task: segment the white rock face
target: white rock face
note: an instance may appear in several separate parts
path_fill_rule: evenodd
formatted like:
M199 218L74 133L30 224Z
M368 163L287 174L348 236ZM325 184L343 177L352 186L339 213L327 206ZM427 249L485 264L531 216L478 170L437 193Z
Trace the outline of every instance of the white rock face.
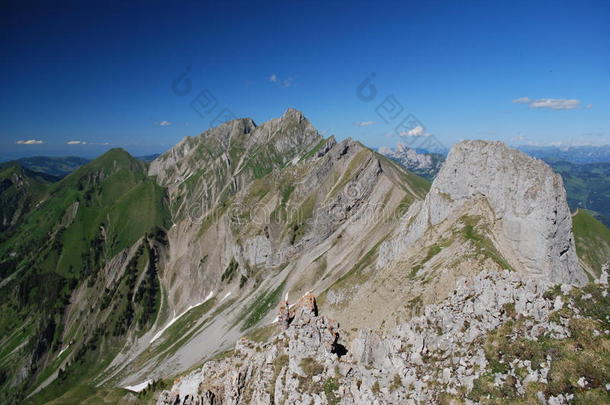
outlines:
M245 241L244 254L245 259L253 266L263 265L272 258L272 248L270 240L264 236L260 235L248 239Z
M485 198L493 213L493 232L496 246L500 253L510 261L518 271L523 271L533 276L556 282L579 284L586 282L586 275L578 264L572 231L572 221L561 177L542 161L530 157L499 142L477 141L464 141L454 146L420 209L416 212L408 212L412 217L407 230L402 233L403 247L419 239L429 227L440 223L475 199ZM385 249L385 262L401 248Z

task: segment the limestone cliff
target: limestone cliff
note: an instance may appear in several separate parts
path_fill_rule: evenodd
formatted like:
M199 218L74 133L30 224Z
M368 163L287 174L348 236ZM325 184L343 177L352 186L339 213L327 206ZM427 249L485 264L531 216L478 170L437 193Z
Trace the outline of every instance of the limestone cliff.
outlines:
M491 217L489 225L494 244L500 253L516 270L525 272L533 276L553 281L581 284L586 281L586 275L578 264L572 231L572 221L561 177L542 161L530 157L499 142L475 141L465 141L454 146L422 205L411 216L409 225L399 231L401 240L391 248L390 244L385 247L387 255L381 263L386 263L403 249L419 239L431 228L438 225L477 199L482 200L489 205Z

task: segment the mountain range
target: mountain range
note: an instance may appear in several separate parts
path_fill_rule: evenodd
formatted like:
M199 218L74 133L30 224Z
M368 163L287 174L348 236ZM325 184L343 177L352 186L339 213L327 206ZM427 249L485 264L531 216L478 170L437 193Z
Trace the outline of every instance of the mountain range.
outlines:
M565 161L578 164L589 163L599 163L610 162L610 145L605 145L595 146L591 145L571 146L567 145L561 146L543 146L523 145L516 148L532 156L548 161Z
M570 211L563 178L544 162L497 142L465 141L454 146L445 160L407 151L375 151L352 139L323 138L302 113L290 108L280 117L258 125L251 119L233 120L182 141L148 163L116 148L57 179L10 162L0 170L2 226L0 253L0 403L54 404L101 403L168 404L328 403L332 404L504 402L591 403L607 400L607 380L610 373L607 270L610 259L610 231L586 210ZM405 169L406 163L419 165L416 173Z

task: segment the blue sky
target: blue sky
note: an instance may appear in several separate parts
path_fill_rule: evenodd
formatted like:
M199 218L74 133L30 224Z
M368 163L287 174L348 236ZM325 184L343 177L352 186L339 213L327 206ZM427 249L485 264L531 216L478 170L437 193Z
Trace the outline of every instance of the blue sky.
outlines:
M0 159L42 154L94 156L111 147L122 147L137 155L164 151L185 136L194 136L208 128L217 116L251 117L258 123L280 115L290 106L299 109L326 135L335 134L338 138L353 137L372 147L391 146L413 134L432 134L446 147L462 139L497 139L512 144L610 144L610 3L581 1L519 2L497 1L341 2L235 2L224 6L195 2L130 1L110 6L94 2L65 3L20 1L4 2L0 23L0 87ZM368 102L357 96L358 86L372 74L376 96ZM215 100L211 113L197 113L191 106L194 100L201 102L207 95ZM402 106L402 113L389 120L388 97ZM186 71L191 91L172 85ZM395 128L409 114L417 118L417 126ZM387 124L377 111L386 111Z

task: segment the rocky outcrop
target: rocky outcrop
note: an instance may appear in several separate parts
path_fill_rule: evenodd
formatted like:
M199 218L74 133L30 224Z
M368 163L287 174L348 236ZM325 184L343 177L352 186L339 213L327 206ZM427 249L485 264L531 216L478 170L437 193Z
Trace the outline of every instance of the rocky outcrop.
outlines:
M307 294L292 306L285 302L280 305L280 316L281 324L285 329L273 338L271 343L257 343L244 338L239 340L232 355L225 359L206 363L201 370L196 371L177 380L171 390L162 392L157 403L164 405L260 404L278 403L281 397L288 403L307 403L308 398L321 400L319 395L299 392L298 387L310 378L315 376L334 363L345 351L344 347L338 343L338 325L324 316L318 316L315 298L312 294Z
M578 264L572 231L572 222L561 177L553 172L547 164L510 148L499 142L477 141L464 141L454 146L422 205L408 212L409 223L400 233L398 243L388 244L382 249L384 253L381 265L385 264L406 247L421 238L428 229L446 220L468 204L478 199L487 202L492 212L490 233L498 250L514 268L532 276L558 282L581 284L586 281L586 275Z
M535 348L539 339L552 347L570 339L574 326L570 317L587 316L577 307L580 297L591 298L591 293L575 292L568 285L556 286L550 294L550 284L544 280L535 280L515 272L484 271L474 278L460 280L452 295L441 303L427 306L422 314L386 333L363 330L353 341L348 352L337 353L339 330L337 325L323 316L317 315L314 297L306 294L293 308L285 302L280 305L280 317L286 329L264 343L256 343L242 338L228 358L208 362L199 370L185 376L175 383L171 390L161 393L158 405L211 404L271 404L278 403L301 404L398 404L434 403L469 398L477 399L499 387L517 402L535 399L540 403L563 404L574 398L573 394L558 392L549 381L555 362L562 361L561 354L552 352L540 361L516 350L517 357L506 357L507 365L501 367L494 363L497 354L503 362L503 353L496 354L493 348L495 331L505 328L517 344L530 344ZM607 296L607 278L601 278L594 293L599 298ZM603 387L603 382L588 383L587 377L580 375L579 383L583 388L590 383L590 389ZM490 378L496 382L489 386L481 385ZM540 391L532 393L530 387L535 387Z

